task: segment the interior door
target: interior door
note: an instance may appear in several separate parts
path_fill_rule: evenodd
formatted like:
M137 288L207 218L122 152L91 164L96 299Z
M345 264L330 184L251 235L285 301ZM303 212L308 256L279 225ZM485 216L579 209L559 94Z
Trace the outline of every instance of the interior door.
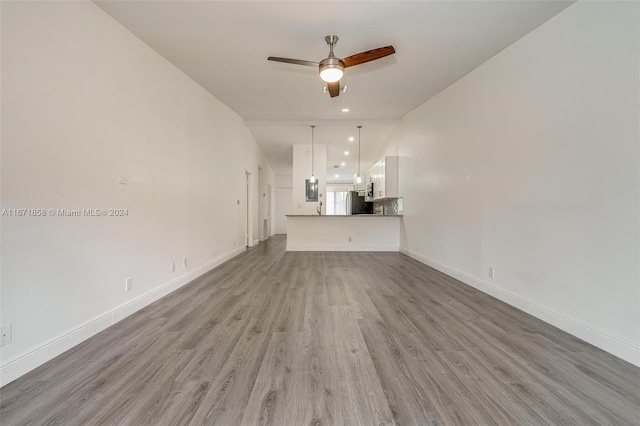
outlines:
M272 204L272 191L271 186L269 183L267 186L267 194L268 192L267 201L267 235L265 236L269 237L272 236L271 220L272 216L271 212Z

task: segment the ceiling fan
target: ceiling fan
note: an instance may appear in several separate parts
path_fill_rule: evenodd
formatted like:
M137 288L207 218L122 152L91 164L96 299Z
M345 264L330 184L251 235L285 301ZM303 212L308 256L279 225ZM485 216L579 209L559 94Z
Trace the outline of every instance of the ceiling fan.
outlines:
M331 97L339 96L340 90L340 81L346 68L379 59L395 53L393 46L386 46L358 53L342 59L338 58L334 55L333 48L336 44L338 40L338 36L334 35L327 35L325 39L330 49L329 56L318 63L311 61L270 56L267 60L309 66L318 67L321 79L327 83L327 87Z

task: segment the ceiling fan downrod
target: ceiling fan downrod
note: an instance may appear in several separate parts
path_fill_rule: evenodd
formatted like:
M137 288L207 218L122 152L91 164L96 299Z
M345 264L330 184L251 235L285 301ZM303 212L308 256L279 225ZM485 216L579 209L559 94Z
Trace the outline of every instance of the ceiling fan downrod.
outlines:
M343 61L335 56L333 50L334 45L338 42L338 36L334 35L327 35L325 39L330 48L329 56L319 63L319 73L322 80L328 83L333 83L337 82L342 78L344 70L344 65ZM339 92L339 82L337 89Z

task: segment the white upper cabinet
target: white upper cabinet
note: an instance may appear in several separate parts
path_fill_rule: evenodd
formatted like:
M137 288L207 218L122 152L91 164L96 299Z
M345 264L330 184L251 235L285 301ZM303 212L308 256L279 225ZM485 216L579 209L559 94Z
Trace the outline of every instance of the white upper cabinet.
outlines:
M373 183L374 195L373 199L376 200L387 198L398 198L398 166L399 160L398 156L387 156L369 169L365 175L367 178L367 183Z

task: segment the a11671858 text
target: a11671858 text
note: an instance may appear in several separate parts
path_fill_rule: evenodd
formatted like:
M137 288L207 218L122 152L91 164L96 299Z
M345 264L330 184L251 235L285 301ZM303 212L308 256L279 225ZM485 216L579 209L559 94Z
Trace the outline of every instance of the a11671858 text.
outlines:
M61 217L102 217L106 216L111 217L120 217L129 216L129 209L121 209L107 208L109 209L95 208L69 209L59 208L10 208L8 209L3 209L1 213L1 217L44 217L48 216Z

